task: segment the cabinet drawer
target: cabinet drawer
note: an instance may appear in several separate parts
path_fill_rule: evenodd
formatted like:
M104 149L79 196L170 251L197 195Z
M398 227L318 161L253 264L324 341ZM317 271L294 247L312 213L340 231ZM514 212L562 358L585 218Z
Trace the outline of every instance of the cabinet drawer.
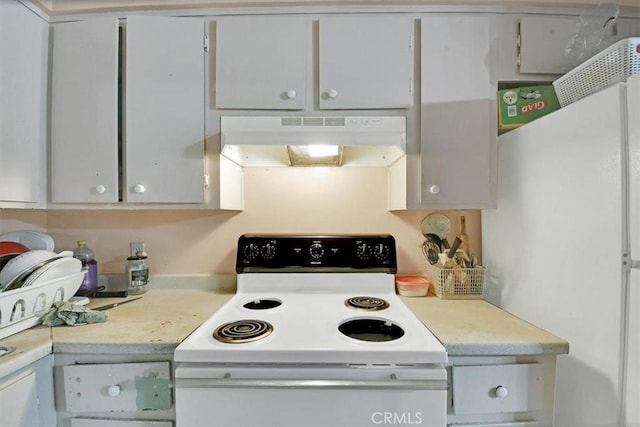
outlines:
M71 412L135 411L150 410L164 410L172 408L172 398L169 386L170 378L170 362L146 362L142 363L72 365L62 367L66 411Z
M541 366L537 364L514 364L512 365L465 366L454 366L452 370L453 410L455 414L475 414L505 412L512 412L536 410L542 408L542 395L543 383Z

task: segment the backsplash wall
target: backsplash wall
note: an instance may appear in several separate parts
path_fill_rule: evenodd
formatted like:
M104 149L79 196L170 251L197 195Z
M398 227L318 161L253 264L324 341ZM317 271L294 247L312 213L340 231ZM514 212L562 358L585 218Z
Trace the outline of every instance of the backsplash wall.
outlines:
M425 260L420 247L424 239L420 229L421 220L431 211L387 211L387 172L380 168L253 168L245 170L245 209L240 212L201 210L24 210L8 209L0 210L0 232L21 229L35 229L48 232L56 241L56 250L74 249L78 239L85 239L96 254L101 274L123 273L130 241L145 241L152 274L221 273L233 273L235 268L236 245L238 237L244 233L305 233L309 234L352 233L390 233L397 239L399 271L403 273L419 273L424 271ZM459 216L466 215L471 251L480 254L480 211L442 211L452 221L451 243L459 231Z

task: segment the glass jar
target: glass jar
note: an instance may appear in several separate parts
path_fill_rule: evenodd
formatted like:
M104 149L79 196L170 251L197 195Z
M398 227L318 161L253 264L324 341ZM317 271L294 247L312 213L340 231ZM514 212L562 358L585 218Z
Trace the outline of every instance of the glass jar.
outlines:
M149 276L149 270L147 262L147 255L143 252L139 252L134 256L127 257L126 267L127 287L129 294L143 294L148 290Z

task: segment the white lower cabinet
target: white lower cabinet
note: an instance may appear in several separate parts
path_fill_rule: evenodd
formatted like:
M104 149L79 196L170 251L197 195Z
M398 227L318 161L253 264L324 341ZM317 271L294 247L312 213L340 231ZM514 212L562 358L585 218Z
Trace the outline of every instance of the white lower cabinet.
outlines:
M555 355L543 356L477 357L451 357L452 365L449 369L449 397L448 420L450 427L460 426L471 427L552 427L555 383Z
M174 404L173 393L170 383L172 379L172 369L170 360L140 360L133 356L108 355L104 356L63 354L56 357L56 366L54 373L58 419L58 426L89 427L117 426L154 427L172 426L174 418Z
M30 370L0 384L0 400L2 408L2 424L9 426L39 426L37 408L36 377L34 372Z
M469 366L452 367L452 381L455 405L453 409L456 414L476 414L498 412L511 412L537 410L542 407L542 377L541 367L536 364L515 364L511 365Z
M49 355L24 368L0 378L0 425L14 427L47 427L55 425L55 411L53 402L54 398L52 377L53 355Z

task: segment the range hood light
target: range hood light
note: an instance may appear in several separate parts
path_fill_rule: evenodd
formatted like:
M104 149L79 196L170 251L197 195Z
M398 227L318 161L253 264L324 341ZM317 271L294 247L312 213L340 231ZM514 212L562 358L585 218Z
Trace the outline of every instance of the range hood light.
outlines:
M235 117L223 116L220 120L220 134L221 154L243 167L313 166L320 165L344 166L389 167L406 154L406 118L401 116L382 117L378 116L313 117L299 116L241 116Z
M291 166L342 166L342 159L343 147L335 145L287 145L287 151L289 158L289 162Z

